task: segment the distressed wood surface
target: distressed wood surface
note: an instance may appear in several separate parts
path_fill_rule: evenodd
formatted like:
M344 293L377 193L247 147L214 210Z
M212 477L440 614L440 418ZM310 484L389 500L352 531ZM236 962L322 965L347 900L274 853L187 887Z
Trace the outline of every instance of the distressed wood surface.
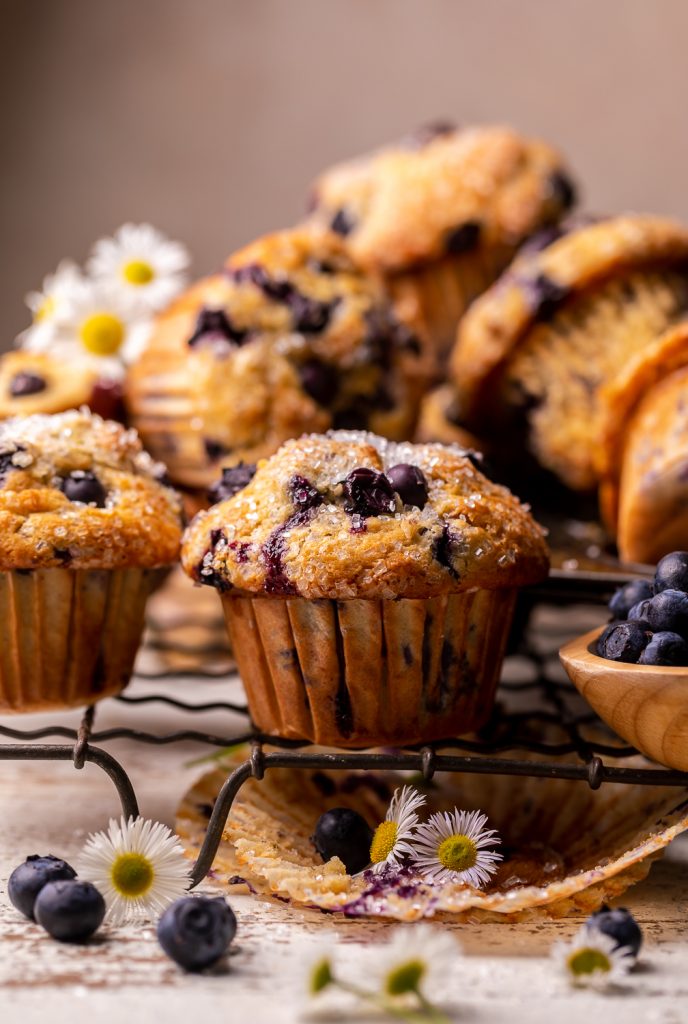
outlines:
M183 975L158 949L153 927L145 924L104 931L86 946L61 945L50 940L39 927L22 919L6 900L6 881L11 869L29 853L57 853L74 862L89 831L100 829L120 810L113 785L99 769L88 765L79 773L70 764L3 762L0 766L0 1003L6 1021L62 1023L97 1020L135 1024L152 1021L154 1013L171 1024L220 1019L276 1024L300 1020L373 1019L350 1013L350 1003L334 1001L326 1012L306 1003L302 994L303 963L326 942L337 941L345 968L366 978L369 945L385 937L393 926L379 922L346 921L248 896L231 897L239 924L235 950L226 967L202 976ZM604 995L570 990L547 958L553 941L571 936L581 921L568 919L512 925L448 925L464 947L438 993L458 1021L576 1024L630 1019L655 1024L678 1024L688 1019L685 1008L688 995L688 842L678 841L652 870L648 880L627 893L624 900L643 924L647 943L641 963L621 992ZM144 815L171 823L180 796L205 768L187 763L208 749L184 743L160 748L116 740L106 746L130 772ZM155 704L131 707L109 701L98 710L97 728L129 724L159 732L189 725L181 713ZM238 697L237 684L193 681L177 685L174 693L196 702ZM194 726L224 733L232 727L231 715L215 712L194 718ZM135 694L155 693L160 685L137 680L130 691ZM2 721L25 728L47 722L42 716ZM73 724L79 717L68 713L50 718Z

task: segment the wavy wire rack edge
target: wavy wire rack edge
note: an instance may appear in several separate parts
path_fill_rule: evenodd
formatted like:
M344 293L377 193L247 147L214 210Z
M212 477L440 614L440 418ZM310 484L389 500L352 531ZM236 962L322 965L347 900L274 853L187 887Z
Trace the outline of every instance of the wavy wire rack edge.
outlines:
M221 711L245 716L246 730L223 735L187 728L159 734L124 726L96 730L96 706L87 707L78 728L56 725L29 730L0 725L0 737L18 742L0 743L0 760L49 760L71 762L78 769L91 762L105 772L115 785L125 817L139 815L138 802L132 783L122 764L98 744L120 739L158 746L186 742L221 748L250 744L250 756L236 766L226 780L210 815L206 836L192 874L192 886L198 885L209 872L234 800L242 785L250 778L261 779L270 767L349 770L414 770L429 780L437 772L516 775L584 781L595 790L603 783L688 786L688 773L653 767L627 767L605 764L601 757L616 759L630 757L638 752L628 745L584 737L580 728L600 722L593 712L572 713L563 698L573 688L548 674L547 663L554 653L542 654L526 641L517 652L535 671L532 679L500 683L503 692L538 691L544 707L520 711L499 710L477 740L456 738L383 752L354 751L314 752L308 742L262 735L253 728L245 705L226 701L207 701L196 705L166 694L120 695L113 700L125 705L160 703L188 715ZM136 672L137 679L165 683L192 677L219 681L227 677L227 669L208 668L207 658L228 651L219 643L189 644L159 637L185 627L209 624L193 616L183 616L162 624L150 623L153 635L147 642L146 649L201 658L202 662L187 668ZM561 572L531 594L533 603L567 605L576 602L599 602L619 580L618 574ZM559 742L533 738L528 727L533 724L560 729L563 739ZM497 756L519 751L537 756L539 761ZM574 753L576 761L547 760ZM66 744L38 742L50 738L67 739Z

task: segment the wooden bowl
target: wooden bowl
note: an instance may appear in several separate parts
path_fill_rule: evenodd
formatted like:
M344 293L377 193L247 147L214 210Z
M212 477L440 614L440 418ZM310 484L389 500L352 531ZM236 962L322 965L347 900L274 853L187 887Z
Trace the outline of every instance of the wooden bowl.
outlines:
M688 667L646 666L622 663L603 658L594 653L595 643L605 627L603 626L567 643L559 652L560 659L569 677L585 700L606 723L621 737L651 759L676 770L688 771Z

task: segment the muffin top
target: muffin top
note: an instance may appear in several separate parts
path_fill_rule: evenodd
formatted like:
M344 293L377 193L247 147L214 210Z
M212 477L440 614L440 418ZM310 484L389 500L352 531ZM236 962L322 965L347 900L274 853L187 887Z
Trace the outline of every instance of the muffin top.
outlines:
M34 415L10 419L0 423L0 570L66 567L77 569L166 566L177 558L181 531L181 509L177 494L163 483L165 469L144 452L136 432L82 410L50 416Z
M451 357L450 369L457 391L460 414L470 420L479 412L485 389L490 386L492 378L532 327L551 318L568 300L605 280L634 271L688 264L688 229L671 220L654 216L629 214L579 226L574 222L569 230L546 233L526 246L503 276L474 302L459 326L456 344Z
M29 415L37 413L52 414L87 406L102 417L122 420L124 416L123 401L123 390L121 382L110 377L101 377L93 365L85 360L76 360L69 365L69 372L65 373L64 360L47 353L19 349L4 354L0 359L0 419Z
M336 234L296 229L263 237L229 258L224 273L198 283L168 309L159 319L146 351L131 369L127 387L128 405L149 449L159 454L151 424L156 429L169 397L191 425L184 440L188 474L169 453L170 472L183 483L200 487L217 476L218 466L259 459L274 452L283 441L307 431L335 428L372 429L390 436L406 436L412 431L424 380L428 374L427 353L411 326L398 319L379 282L355 269Z
M245 466L226 471L217 492L219 503L196 517L185 534L182 551L183 567L193 579L226 590L232 588L270 595L298 595L308 598L424 598L451 592L516 586L538 581L547 575L548 556L542 530L527 510L508 490L489 481L476 466L477 458L465 449L435 445L397 444L368 433L339 431L289 441L271 458L254 467Z
M478 127L457 129L447 123L425 127L398 144L336 166L316 180L312 195L313 217L342 235L353 258L365 267L393 272L451 253L516 245L540 226L557 220L575 201L575 192L558 153L542 141L526 139L507 127Z

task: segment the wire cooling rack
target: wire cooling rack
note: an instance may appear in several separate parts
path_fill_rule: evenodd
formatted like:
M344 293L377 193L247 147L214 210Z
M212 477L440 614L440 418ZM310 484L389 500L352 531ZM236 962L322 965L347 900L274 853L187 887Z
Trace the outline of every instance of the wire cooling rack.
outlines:
M138 803L132 782L121 763L101 745L120 738L153 746L190 742L219 750L247 744L250 753L229 775L211 812L205 840L192 874L193 885L200 883L210 869L235 796L249 778L261 779L269 768L413 770L430 780L436 771L544 777L584 781L594 790L603 783L688 786L688 774L646 764L629 766L613 763L638 753L606 728L575 691L558 664L557 651L563 642L604 619L601 606L624 576L620 574L558 570L540 587L523 593L517 612L517 618L493 716L479 734L386 751L322 751L305 742L263 735L253 727L246 705L226 700L227 681L233 670L221 620L183 613L163 621L151 619L135 677L153 686L155 692L140 697L125 693L113 699L121 706L159 703L183 716L184 728L155 732L123 726L97 729L97 706L86 708L79 726L50 725L32 729L24 727L25 717L19 726L0 724L0 760L70 760L78 770L90 762L105 771L115 785L125 816L138 815ZM197 728L193 718L208 712L228 712L241 726L215 733ZM218 699L195 704L186 699L188 681L200 679L218 689Z

